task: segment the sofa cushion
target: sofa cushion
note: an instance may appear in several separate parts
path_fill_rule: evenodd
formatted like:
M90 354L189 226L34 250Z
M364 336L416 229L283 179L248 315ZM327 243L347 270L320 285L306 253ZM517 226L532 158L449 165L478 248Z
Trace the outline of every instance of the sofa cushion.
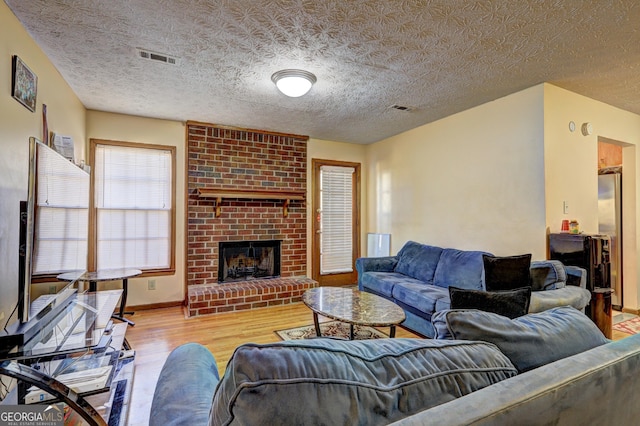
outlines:
M426 245L411 241L408 241L397 254L398 262L394 271L425 282L431 284L434 278L434 274L440 258L441 253L443 249L439 247Z
M442 253L434 274L433 284L447 289L451 285L461 288L483 290L484 288L484 269L482 255L491 253L476 251L466 251L454 249L443 249Z
M379 295L390 298L392 297L392 293L394 286L399 284L401 285L409 283L427 286L424 282L397 272L365 272L360 279L362 289L367 290Z
M493 291L471 290L461 289L451 286L449 289L451 309L476 309L501 315L510 318L515 318L527 314L530 302L531 292L531 287L525 287L517 289L501 291Z
M213 402L211 424L282 424L369 425L388 424L433 406L447 402L517 374L515 367L494 345L482 342L458 342L417 339L380 339L373 341L345 341L329 339L300 340L261 345L247 343L237 348L227 366L226 371L216 391Z
M448 305L449 297L448 289L431 285L425 285L421 283L405 283L402 285L397 285L393 287L392 297L398 302L424 314L429 318L437 310L438 302L444 299Z
M609 341L588 317L572 307L564 306L512 319L492 313L475 310L451 310L438 312L431 317L436 331L436 339L479 340L494 343L510 359L521 373L560 359L582 352L609 342Z
M530 269L532 290L535 291L550 290L564 288L566 284L567 278L566 270L562 262L555 260L545 260L543 261L535 261L531 262Z
M483 262L485 277L485 289L488 291L493 291L510 290L530 286L530 274L531 254L500 257L489 255L483 255Z

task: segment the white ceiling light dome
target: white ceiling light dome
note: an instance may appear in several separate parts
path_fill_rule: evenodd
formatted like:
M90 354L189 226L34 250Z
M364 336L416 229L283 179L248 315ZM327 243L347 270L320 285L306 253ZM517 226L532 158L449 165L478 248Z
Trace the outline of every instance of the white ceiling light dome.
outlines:
M295 69L286 69L275 72L271 77L272 80L280 91L287 96L292 97L298 97L302 96L308 92L317 80L314 74L307 71Z

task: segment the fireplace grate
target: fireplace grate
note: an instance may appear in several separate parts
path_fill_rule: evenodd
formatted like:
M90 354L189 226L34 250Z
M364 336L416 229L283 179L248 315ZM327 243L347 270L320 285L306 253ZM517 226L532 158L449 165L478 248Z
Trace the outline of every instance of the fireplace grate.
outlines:
M219 242L218 282L222 283L244 281L256 279L274 278L280 276L280 256L281 240L269 240L265 241L251 241Z

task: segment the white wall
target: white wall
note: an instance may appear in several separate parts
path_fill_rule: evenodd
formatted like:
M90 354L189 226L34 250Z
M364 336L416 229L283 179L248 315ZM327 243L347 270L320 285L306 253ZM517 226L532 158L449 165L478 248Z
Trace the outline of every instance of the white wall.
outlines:
M307 274L310 278L312 274L312 246L313 228L312 220L316 217L311 210L312 206L313 193L312 188L313 171L312 166L312 159L334 160L357 163L361 163L361 210L360 214L361 226L361 256L366 255L366 235L368 231L367 218L367 191L368 181L365 162L366 158L366 145L345 143L314 139L309 139L307 147L307 209L308 213L307 218Z
M599 136L623 143L623 176L624 194L623 223L624 239L623 243L624 307L635 311L640 305L639 279L640 255L637 249L640 245L640 228L638 224L640 209L640 186L636 184L640 167L640 152L637 148L640 141L640 116L548 84L544 84L545 177L546 183L547 225L551 232L559 232L562 219L575 219L579 221L581 230L587 233L598 233L597 178L597 144ZM584 137L580 130L584 122L592 122L593 134ZM575 121L577 128L574 133L569 130L569 121ZM563 214L563 201L568 201L569 213Z
M500 255L532 253L534 259L546 258L543 138L543 86L539 85L400 134L367 147L369 232L391 233L392 253L397 252L407 240L453 248L485 250Z
M186 287L185 270L185 196L186 192L185 181L185 127L184 123L173 121L154 119L88 110L87 115L87 145L90 139L101 139L176 146L176 174L177 178L176 187L176 254L175 258L176 270L175 275L150 277L156 281L156 290L148 290L147 278L134 278L129 280L129 292L127 300L127 305L134 306L183 301ZM120 288L120 283L115 283L110 285L103 283L104 288Z
M28 157L28 139L33 136L42 139L43 130L42 109L43 103L47 105L49 130L74 137L78 159L84 156L85 109L77 97L55 68L27 33L4 2L0 2L0 76L2 80L0 87L0 183L0 317L5 316L0 322L3 326L17 302L18 273L19 209L19 201L27 199ZM35 112L31 112L11 97L11 55L18 55L37 76L37 106Z

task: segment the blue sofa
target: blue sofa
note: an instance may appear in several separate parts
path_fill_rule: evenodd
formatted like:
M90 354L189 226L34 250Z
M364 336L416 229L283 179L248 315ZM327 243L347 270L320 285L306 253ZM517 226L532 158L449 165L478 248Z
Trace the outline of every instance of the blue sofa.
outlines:
M397 304L405 311L406 319L401 325L425 337L433 337L435 332L430 320L434 313L450 308L449 286L475 290L485 290L483 254L492 254L484 251L468 251L427 245L409 241L403 247L396 256L377 258L359 258L356 262L359 289L385 298ZM569 305L579 310L584 310L591 300L591 294L586 288L586 271L582 268L566 266L559 261L547 260L531 262L532 292L529 312L534 313L558 306Z
M364 341L347 341L324 338L263 344L246 344L238 347L227 365L224 376L219 378L215 359L206 347L193 343L180 346L171 353L163 367L154 393L150 415L150 426L195 425L261 425L268 424L291 425L385 425L395 422L408 425L516 425L635 424L640 416L640 404L634 403L640 395L640 382L634 376L640 368L640 334L611 343L584 314L570 307L561 307L513 320L479 311L441 311L436 319L440 329L446 328L459 337L471 325L466 337L487 331L493 341L417 339L383 339Z

